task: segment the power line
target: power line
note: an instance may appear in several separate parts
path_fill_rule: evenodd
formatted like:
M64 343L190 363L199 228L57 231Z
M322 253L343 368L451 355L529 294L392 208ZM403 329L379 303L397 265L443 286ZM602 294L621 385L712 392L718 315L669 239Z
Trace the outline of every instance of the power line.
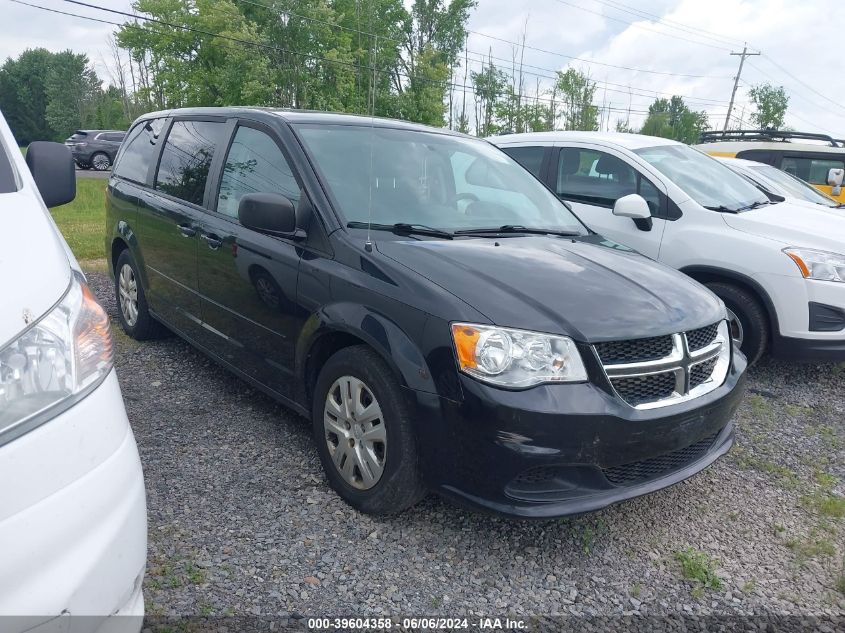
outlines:
M766 55L763 57L769 62L795 81L811 91L825 100L840 108L845 109L840 103L831 99L800 79L796 77L782 66L774 61L770 56Z
M651 18L664 25L682 31L697 34L701 37L706 37L714 41L719 41L726 44L735 46L742 43L740 40L729 38L717 33L668 19L662 16L612 0L595 0L596 2L617 10L647 19Z
M559 3L576 9L585 12L599 16L603 18L621 23L650 32L672 38L684 41L688 43L696 44L720 50L730 50L725 47L694 40L678 35L673 34L650 28L646 26L642 25L605 14L599 11L595 11L563 0L555 0Z

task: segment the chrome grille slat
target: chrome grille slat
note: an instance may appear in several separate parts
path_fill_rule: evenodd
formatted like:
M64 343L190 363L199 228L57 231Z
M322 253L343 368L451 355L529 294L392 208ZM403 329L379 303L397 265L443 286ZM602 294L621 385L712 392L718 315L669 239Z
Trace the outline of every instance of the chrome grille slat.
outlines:
M595 343L594 350L616 395L632 407L642 409L659 407L700 395L719 385L710 385L724 345L730 345L723 335L719 335L719 323L687 332L627 341L616 341Z

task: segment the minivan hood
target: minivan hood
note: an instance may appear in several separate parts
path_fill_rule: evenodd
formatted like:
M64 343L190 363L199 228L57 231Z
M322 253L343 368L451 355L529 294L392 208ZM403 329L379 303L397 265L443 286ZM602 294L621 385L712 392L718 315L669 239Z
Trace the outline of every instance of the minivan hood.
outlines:
M682 274L596 235L578 238L537 236L440 240L403 240L378 242L379 251L439 285L486 316L496 325L567 335L586 342L654 336L683 331L711 324L724 317L724 306L711 292Z
M59 301L70 284L71 266L63 244L57 233L53 223L33 189L25 188L17 192L0 194L0 294L0 349L18 336L27 326L25 314L35 319L40 318Z
M818 205L804 206L787 201L735 214L723 214L724 221L732 228L780 242L786 246L814 248L839 253L845 253L845 212L841 209L832 208L828 209Z

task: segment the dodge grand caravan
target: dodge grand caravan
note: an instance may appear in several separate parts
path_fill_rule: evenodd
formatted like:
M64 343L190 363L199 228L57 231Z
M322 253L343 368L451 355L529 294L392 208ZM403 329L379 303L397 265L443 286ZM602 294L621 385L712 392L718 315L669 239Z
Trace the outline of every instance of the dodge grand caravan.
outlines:
M66 203L75 196L75 173L70 151L60 144L40 142L29 145L25 162L5 121L0 114L0 417L0 618L2 631L140 631L144 612L142 582L146 558L146 507L141 465L113 367L113 345L108 317L95 298L45 207ZM68 616L103 616L75 618L72 625ZM107 620L110 615L133 616Z
M710 156L676 141L643 135L588 132L551 132L500 136L493 142L528 167L563 199L569 202L588 227L649 257L680 270L711 288L726 304L731 314L732 334L751 363L768 350L778 357L809 361L845 360L845 215L769 198L757 187Z
M706 467L729 449L733 435L732 415L743 393L745 358L732 347L723 302L692 280L589 231L567 207L509 157L485 141L407 123L334 114L230 108L149 113L134 123L118 156L108 189L106 246L125 332L139 340L155 336L164 325L246 380L312 420L317 448L331 486L352 506L369 513L391 513L407 508L432 489L465 505L511 515L549 517L588 511L673 484Z

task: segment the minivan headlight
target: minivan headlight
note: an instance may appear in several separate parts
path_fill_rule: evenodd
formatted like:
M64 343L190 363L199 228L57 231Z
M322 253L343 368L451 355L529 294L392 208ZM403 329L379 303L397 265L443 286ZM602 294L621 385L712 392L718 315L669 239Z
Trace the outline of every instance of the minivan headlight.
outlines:
M475 378L494 385L513 388L524 388L551 382L582 382L587 380L586 370L574 341L568 337L494 326L463 323L454 323L451 327L454 347L461 371Z
M62 404L69 404L82 397L95 388L108 374L113 366L113 344L108 315L99 304L79 273L73 271L71 285L59 303L15 339L0 349L0 444L32 428L41 421L59 413L54 408Z
M795 262L804 278L841 282L845 281L845 255L804 248L786 248L783 252Z

